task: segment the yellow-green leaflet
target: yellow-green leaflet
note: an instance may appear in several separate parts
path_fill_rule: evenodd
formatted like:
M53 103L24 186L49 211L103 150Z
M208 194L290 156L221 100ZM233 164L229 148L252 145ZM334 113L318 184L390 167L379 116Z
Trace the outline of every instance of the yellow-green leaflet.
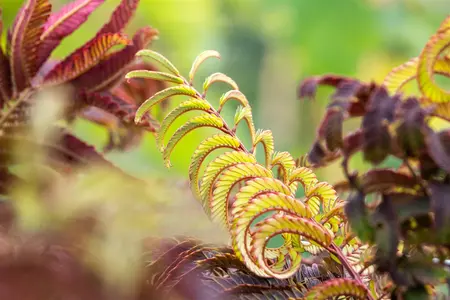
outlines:
M203 62L209 58L215 58L220 59L221 57L219 53L217 51L213 50L206 50L197 56L192 65L191 69L189 73L189 82L192 84L196 73L199 67Z
M234 123L236 128L242 120L246 120L245 121L249 129L251 140L254 141L256 132L255 127L253 121L251 108L248 106L246 107L238 106L234 119Z
M217 134L201 142L195 151L191 158L191 161L189 169L189 177L192 188L195 196L199 199L201 199L201 196L199 186L199 170L201 165L206 157L213 151L220 148L227 148L231 149L238 150L240 146L240 141L233 137L229 135L221 134Z
M152 59L158 62L162 65L172 73L177 76L181 76L180 72L177 69L168 59L159 53L148 49L144 49L137 52L136 55L138 57L144 57Z
M417 57L410 60L395 68L388 74L383 83L386 87L390 93L396 93L405 85L412 80L417 78L417 71L419 58ZM443 58L438 58L434 65L434 73L443 75L450 76L450 59L445 57Z
M233 79L222 73L218 72L207 77L203 85L203 92L205 95L207 91L212 84L216 82L223 82L229 84L234 90L238 90L239 89L237 84L235 83Z
M249 103L247 99L243 93L238 90L231 90L226 93L222 95L222 96L219 100L219 104L218 111L222 111L221 110L223 107L229 100L234 99L238 101L243 107L245 107L249 106Z
M239 151L231 151L223 154L219 156L210 162L206 167L205 171L203 175L202 180L200 187L200 193L203 204L207 206L208 215L209 215L210 199L212 199L212 191L213 185L220 173L221 173L228 168L239 163L243 163L247 162L252 163L256 163L256 158L251 154Z
M287 185L289 176L292 171L296 167L296 163L294 159L290 153L288 152L275 152L271 161L271 168L278 166L282 169L283 173L283 182Z
M177 76L175 76L171 74L157 71L143 70L137 70L133 71L128 72L125 77L126 79L137 78L141 78L157 80L165 81L179 84L183 84L183 79Z
M220 129L224 126L222 119L214 115L208 114L204 114L200 115L193 118L175 132L168 142L166 146L163 150L163 157L168 167L170 166L170 156L174 148L181 139L188 133L193 130L197 128L204 127L211 127Z
M251 258L249 246L251 237L250 235L251 231L250 227L253 221L263 213L272 212L277 212L281 211L303 217L311 217L312 215L306 206L300 201L295 199L290 196L290 189L277 179L271 178L256 178L246 182L245 186L241 188L236 195L231 214L231 230L233 234L232 244L237 256L250 260L248 267L252 269L255 259ZM274 250L278 257L285 248L281 247L280 249Z
M305 218L289 215L277 214L258 223L258 225L252 234L252 241L251 245L252 251L256 257L259 265L269 275L279 278L287 278L293 275L297 271L300 266L301 255L298 253L294 253L295 257L293 257L293 266L284 273L275 274L267 264L265 257L264 250L269 240L276 235L284 233L288 233L297 234L312 240L325 247L329 246L332 243L333 237L324 227L307 218Z
M434 64L438 56L450 47L450 27L445 29L444 29L431 38L423 50L420 56L417 73L418 85L424 96L436 103L450 102L450 92L446 91L436 84L432 76Z
M269 130L257 130L255 138L253 142L253 147L256 153L256 147L258 143L262 143L265 153L265 157L266 165L268 168L271 164L271 159L273 155L274 151L274 142L272 132Z
M161 123L159 131L156 140L157 145L159 149L163 150L163 143L164 137L166 133L169 128L177 118L187 112L195 110L202 111L207 111L212 107L209 103L205 101L197 99L191 99L182 103L175 108L165 117Z
M297 187L294 185L297 181L301 183L304 189L306 194L310 187L316 184L318 181L315 174L314 174L312 170L306 167L299 167L292 171L290 175L289 176L289 186L294 193Z
M179 74L178 70L164 57L150 50L139 52L139 56L146 56L163 64L170 72L135 71L128 74L128 78L149 78L171 82L176 85L156 94L141 105L136 114L136 122L155 105L172 96L183 95L191 98L177 106L162 120L156 140L157 145L163 153L163 157L169 168L171 153L181 139L190 132L200 127L211 127L222 131L202 141L192 155L189 167L189 179L192 192L199 201L210 218L228 229L235 254L250 270L259 276L283 279L291 276L297 272L301 264L301 256L305 249L318 253L329 248L335 234L339 235L343 210L331 185L319 183L312 170L304 167L297 167L296 160L287 152L275 152L273 135L270 130L256 130L249 101L231 78L220 72L211 75L205 79L202 93L198 92L192 84L198 69L204 61L210 58L220 58L219 52L209 50L205 51L198 55L193 63L187 80ZM221 96L217 110L206 100L205 95L214 82L224 82L233 88ZM184 114L191 111L200 111L201 114L190 119L171 136L164 147L164 141L170 127ZM222 108L231 100L236 100L239 104L234 117L234 126L229 126L221 115ZM237 135L238 128L243 121L248 125L252 143L251 149L247 149ZM279 247L273 248L267 247L267 242L276 235L281 235L283 242ZM227 149L227 152L211 159L202 173L204 162L217 149ZM257 162L255 155L260 143L264 150L265 164ZM305 199L296 199L295 194L300 182L305 190ZM170 269L158 278L159 286L169 278ZM273 170L278 170L278 178L274 178Z
M242 180L258 177L272 177L272 173L270 171L258 164L252 163L240 163L228 168L218 176L213 192L213 194L210 206L211 210L211 219L228 226L229 225L228 208L228 199L231 189L234 185Z
M138 109L135 116L135 123L139 123L142 118L153 106L158 104L168 98L177 95L183 95L191 97L195 97L197 93L195 89L189 86L185 85L181 85L179 86L170 87L159 92L155 94L144 102Z

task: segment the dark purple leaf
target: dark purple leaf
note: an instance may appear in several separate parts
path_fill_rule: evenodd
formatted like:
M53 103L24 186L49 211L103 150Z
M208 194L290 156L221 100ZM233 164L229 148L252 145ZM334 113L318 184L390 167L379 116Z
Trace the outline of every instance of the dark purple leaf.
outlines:
M128 46L121 50L109 56L108 59L102 61L87 72L83 74L79 77L72 81L73 85L77 88L82 88L89 92L97 92L109 90L122 80L125 73L129 70L130 66L135 60L135 54L140 50L147 46L157 34L156 30L149 27L144 27L135 34L133 38L133 44Z
M331 97L334 101L349 101L356 96L360 89L362 88L363 84L356 80L352 80L354 81L345 81L339 84L335 92Z
M51 14L44 26L44 30L41 37L42 43L39 49L37 61L39 65L42 65L49 57L55 48L60 44L63 39L71 34L88 19L89 15L100 5L105 2L103 0L77 0L68 3L57 12Z
M425 141L423 132L423 128L425 125L425 117L427 112L420 107L420 103L414 98L410 98L402 103L400 112L401 116L400 117L402 121L400 125L397 128L396 132L399 145L406 155L409 156L417 157L420 153L425 147Z
M344 208L344 211L348 219L351 226L353 232L364 242L368 242L373 241L375 232L374 233L374 229L369 222L368 216L365 203L365 195L359 191L355 191L353 195L348 198Z
M429 155L435 162L438 166L444 170L450 175L450 130L445 130L440 132L436 132L430 129L427 129L426 134L426 142L428 150Z
M363 134L361 130L357 130L357 131L351 133L346 136L343 140L343 149L342 151L344 155L348 158L349 157L358 151L362 148L363 140Z
M43 31L45 23L50 16L51 8L51 4L46 0L28 0L24 5L19 13L16 17L10 36L11 40L11 54L10 61L13 84L13 94L16 95L30 85L33 78L37 73L41 66L38 64L37 55L41 42L40 37Z
M336 75L324 75L326 76L321 76L309 78L303 81L300 86L298 90L298 98L314 98L316 93L317 87L319 85L326 85L336 87L341 84L345 82L355 82L356 80L354 79Z
M407 193L389 193L392 203L396 212L399 223L409 222L413 217L416 220L415 225L415 229L418 226L424 226L428 227L432 223L428 222L420 224L420 218L425 217L429 220L430 204L430 200L428 196L420 195L414 195Z
M398 172L394 170L386 169L373 169L365 173L362 178L362 182L365 193L367 194L375 192L383 192L388 191L394 188L399 188L413 190L419 188L419 182L412 176Z
M391 136L389 132L388 126L394 119L394 115L396 107L399 102L399 99L395 97L391 98L388 94L385 88L378 88L369 100L369 107L367 113L364 115L362 123L363 135L363 147L364 159L376 165L383 161L391 151Z
M343 127L344 116L342 111L340 108L332 107L328 109L326 114L322 121L318 131L318 139L324 139L326 143L327 149L332 152L342 147L343 143L343 130L342 125Z
M432 182L430 184L432 209L433 209L436 228L440 237L443 241L450 242L450 197L449 199L450 191L450 184L446 183L442 183Z
M422 153L419 157L419 168L421 177L425 180L429 180L436 176L439 176L439 173L440 169L436 163L428 153Z
M381 203L378 206L375 213L371 217L372 221L375 226L375 240L377 247L376 260L379 270L383 270L389 272L395 269L398 245L400 238L400 231L397 213L394 209L393 202L390 195L383 195Z
M317 165L321 164L326 155L326 153L324 148L317 140L313 145L311 149L308 154L308 159L311 164L316 165L317 163Z

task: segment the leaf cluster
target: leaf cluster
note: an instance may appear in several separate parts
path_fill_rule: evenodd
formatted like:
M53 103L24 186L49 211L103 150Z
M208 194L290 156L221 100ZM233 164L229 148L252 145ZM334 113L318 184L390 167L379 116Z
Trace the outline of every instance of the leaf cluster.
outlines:
M317 132L317 137L308 155L311 164L323 167L341 158L346 181L334 185L337 190L348 195L345 212L353 230L360 239L375 246L376 250L372 261L376 266L378 272L388 274L393 283L392 297L407 297L414 295L427 298L438 285L448 282L450 275L445 262L449 254L450 205L450 132L449 128L438 130L432 127L431 122L436 118L449 120L450 95L432 80L436 74L450 77L450 57L447 53L450 34L450 18L447 18L429 41L419 56L396 68L389 74L382 85L361 82L355 79L329 75L306 79L299 88L299 97L314 97L318 85L333 86L335 90ZM362 153L362 158L373 166L366 172L361 173L350 169L349 162L356 153ZM399 91L407 82L416 79L421 94L413 96L404 96ZM344 121L353 117L362 121L356 130L347 134L343 132ZM399 167L386 167L388 157L399 162Z
M33 102L39 101L39 94L43 91L65 89L61 100L65 106L61 117L67 122L54 126L60 134L57 142L38 142L49 147L50 160L72 164L76 162L86 163L91 158L98 161L105 159L92 148L70 133L70 123L79 117L104 125L109 131L109 141L104 150L107 151L115 148L124 149L135 144L144 131L154 132L158 125L152 116L145 117L139 125L133 122L135 111L140 102L152 95L163 87L160 82L136 80L123 83L123 74L135 68L155 69L151 65L136 61L135 54L140 50L148 46L157 35L157 31L150 27L141 28L129 39L123 32L136 10L139 0L121 1L108 20L101 28L94 37L63 59L56 59L51 55L64 39L75 31L86 21L93 11L103 4L104 0L77 0L64 5L59 11L53 12L50 0L26 0L9 29L3 31L0 7L0 36L6 36L0 48L0 135L2 150L1 166L6 169L11 161L13 142L24 139L22 132L28 130ZM30 146L37 141L25 140Z
M230 242L235 255L255 276L256 281L273 278L289 283L302 269L309 255L317 266L335 272L340 278L329 278L309 289L302 297L314 299L326 299L330 297L352 297L356 299L375 298L380 291L369 283L373 278L372 269L365 267L366 256L370 256L370 249L349 231L343 209L344 205L330 184L319 181L311 169L298 163L288 152L275 152L272 131L255 129L251 108L247 99L232 79L222 73L215 73L205 78L201 92L194 87L193 82L197 68L207 59L220 57L216 51L205 51L196 58L187 79L183 77L174 65L159 53L149 50L142 50L136 54L158 62L168 71L160 72L140 70L127 73L126 78L138 77L166 81L172 85L146 100L137 110L135 121L139 122L153 107L171 96L184 96L188 98L165 116L155 138L168 168L170 164L170 155L177 144L191 131L206 127L213 128L219 132L202 141L192 155L189 170L189 178L192 191L212 221L222 224L230 233ZM232 88L220 97L217 110L205 99L212 84L217 82L224 83ZM232 125L228 124L221 114L223 108L231 99L239 103ZM179 117L190 111L197 111L198 115L192 117L180 127L165 141L169 129ZM242 123L250 134L251 144L247 147L235 133ZM259 162L255 154L260 144L265 158ZM275 237L281 238L281 246L271 246ZM225 150L224 154L212 155L218 149ZM297 197L299 188L304 196ZM206 162L211 154L212 160ZM258 288L260 293L265 289Z

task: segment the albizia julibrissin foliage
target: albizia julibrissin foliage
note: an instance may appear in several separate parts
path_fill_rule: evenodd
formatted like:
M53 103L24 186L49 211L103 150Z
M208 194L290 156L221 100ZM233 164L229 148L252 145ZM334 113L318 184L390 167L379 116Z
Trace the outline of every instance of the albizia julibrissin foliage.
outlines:
M376 247L372 263L376 266L377 272L388 274L393 283L390 297L398 299L429 299L438 285L450 283L449 265L444 264L450 253L450 129L434 130L429 123L434 119L450 120L450 93L441 88L433 79L437 74L450 79L450 17L448 17L428 42L419 56L394 69L386 78L383 86L373 83L367 84L354 79L330 75L306 79L298 90L301 97L314 97L317 85L328 85L336 88L317 134L317 139L309 153L309 161L317 166L325 166L342 157L342 164L347 180L335 185L336 190L350 193L344 209L353 230L360 239ZM349 163L352 157L361 151L363 159L371 164L372 168L363 174L350 170ZM404 98L399 92L406 83L415 79L421 94ZM361 118L361 125L356 131L343 135L343 122L351 118ZM379 166L390 156L400 161L399 167L391 168Z
M314 299L327 299L331 297L345 296L357 299L376 299L379 286L373 285L372 269L364 267L364 263L368 248L350 233L343 211L344 202L337 197L331 184L319 181L311 169L298 165L289 152L275 152L271 130L256 130L253 121L251 108L247 99L232 79L222 73L215 73L207 77L200 92L192 85L197 68L207 59L221 57L216 51L206 51L200 54L193 63L188 79L184 78L173 64L160 54L149 50L142 50L136 54L156 61L166 68L167 72L139 70L128 73L127 78L143 78L163 80L174 85L157 93L142 104L137 111L135 120L137 124L154 107L169 97L182 95L188 98L165 116L155 139L168 166L170 166L170 156L175 147L189 132L202 127L214 128L219 132L202 141L193 153L189 169L189 177L192 191L210 218L226 227L230 233L232 248L236 257L253 275L255 282L264 282L264 278L273 278L285 283L292 282L292 276L301 273L303 256L308 253L326 269L335 271L340 278L327 278L307 291L302 297ZM223 82L232 89L221 96L217 110L205 99L208 91L215 82ZM198 113L174 132L166 143L165 138L172 124L183 114L194 111ZM238 106L232 126L227 123L221 114L222 108L231 101L236 101ZM236 134L237 127L244 123L250 134L252 144L246 147ZM261 163L255 158L257 145L262 145L265 160ZM283 245L276 247L268 244L275 236L282 237ZM205 159L218 149L226 150L206 164ZM304 197L296 198L298 186L303 190ZM263 288L253 287L254 291L263 292Z
M154 69L150 64L136 63L135 54L140 50L146 48L157 35L157 31L150 27L141 28L129 39L123 32L138 6L139 0L123 0L114 11L108 22L102 26L93 38L61 60L54 59L50 56L64 38L68 36L83 24L95 9L102 4L105 0L76 0L65 5L59 11L53 12L49 0L26 0L8 31L2 32L3 26L0 7L0 35L6 35L5 41L0 50L0 125L1 134L0 141L5 154L10 138L14 139L23 127L27 126L30 105L34 100L38 91L63 86L70 88L65 115L66 120L71 121L78 115L106 126L110 131L110 142L105 149L124 148L143 132L140 128L153 132L158 126L151 116L144 118L140 124L134 124L133 120L136 107L145 99L164 87L158 81L141 81L123 82L123 74L135 68ZM71 156L76 160L77 149L82 148L83 143L63 129L60 152L76 152L65 156Z

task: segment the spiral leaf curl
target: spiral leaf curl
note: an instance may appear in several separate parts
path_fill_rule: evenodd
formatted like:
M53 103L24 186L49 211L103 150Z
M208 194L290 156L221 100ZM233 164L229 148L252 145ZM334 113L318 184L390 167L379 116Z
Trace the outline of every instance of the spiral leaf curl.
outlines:
M441 24L436 32L428 41L418 57L413 58L392 70L386 77L383 83L390 93L397 93L410 81L415 80L422 95L421 101L425 105L433 105L435 110L435 116L448 120L450 120L450 92L445 90L436 83L434 79L435 74L450 78L450 16L448 16Z
M167 166L170 166L170 156L174 148L189 132L201 127L212 127L221 132L203 140L192 155L189 171L191 189L210 218L227 228L231 236L231 243L237 257L253 272L258 276L285 279L296 273L301 266L302 253L307 252L316 253L327 252L338 258L353 278L355 285L346 281L345 288L353 289L351 294L357 296L369 293L358 293L363 281L346 257L343 250L347 245L337 246L338 240L342 240L342 235L347 233L344 227L343 206L332 186L324 182L319 182L312 170L303 166L299 166L288 152L275 152L273 136L271 130L256 130L253 121L251 108L247 99L238 89L238 85L230 78L222 73L215 73L206 78L201 92L197 91L192 84L196 72L203 61L210 57L221 58L216 51L207 51L199 55L192 66L188 79L184 78L167 58L150 50L139 51L139 56L149 58L161 63L172 75L156 76L176 85L163 90L144 102L137 112L135 120L137 122L149 112L154 105L174 95L183 95L189 98L173 109L162 121L161 129L157 134L156 140ZM205 98L206 93L215 82L226 82L232 89L220 97L218 110L209 104ZM187 111L199 111L202 115L195 116L175 131L164 146L164 138L170 126ZM225 104L233 98L239 103L234 121L234 127L230 127L220 114ZM247 149L236 134L237 127L243 123L248 127L251 138L251 149ZM228 151L216 157L201 171L206 158L213 152L223 147ZM256 158L256 146L261 143L264 152L265 162L258 162ZM269 247L269 241L276 236L282 236L282 245L278 247ZM295 197L299 186L304 190L304 196L301 200ZM127 76L139 76L139 70ZM352 244L360 244L355 237Z

